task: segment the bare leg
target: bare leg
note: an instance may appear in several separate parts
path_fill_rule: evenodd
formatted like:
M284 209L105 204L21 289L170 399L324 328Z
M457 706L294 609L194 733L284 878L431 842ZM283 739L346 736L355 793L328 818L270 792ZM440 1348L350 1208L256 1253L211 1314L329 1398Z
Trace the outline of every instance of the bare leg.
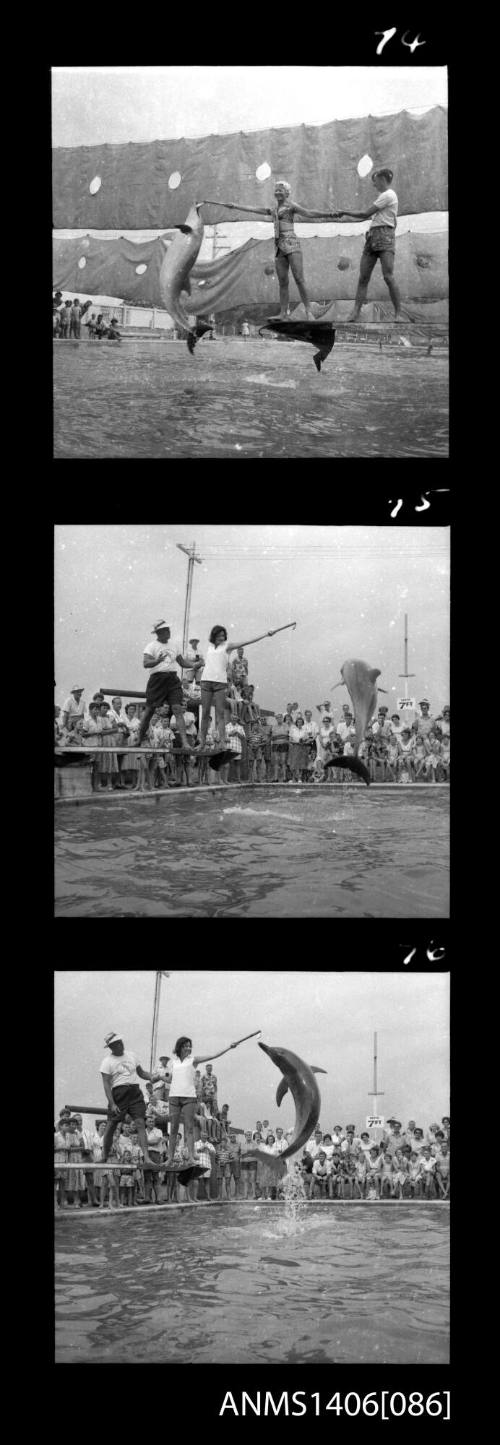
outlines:
M290 254L290 268L294 277L300 297L304 305L307 319L314 320L314 316L305 284L303 270L303 258L300 252Z
M283 319L287 318L289 303L289 268L288 259L279 251L275 258L275 265L279 283L280 305L279 317Z
M394 307L396 320L402 319L401 314L401 298L399 289L393 277L395 257L395 253L392 251L381 252L380 256L383 275Z
M361 259L358 283L355 298L353 311L346 320L351 321L358 321L362 305L366 302L367 296L368 284L373 270L376 264L377 256L371 253L367 253L363 252Z

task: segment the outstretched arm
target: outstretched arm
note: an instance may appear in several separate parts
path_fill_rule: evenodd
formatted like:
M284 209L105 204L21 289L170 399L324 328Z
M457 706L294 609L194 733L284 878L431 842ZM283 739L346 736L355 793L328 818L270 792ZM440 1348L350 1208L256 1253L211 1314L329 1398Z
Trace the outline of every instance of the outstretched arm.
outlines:
M243 648L259 641L266 637L271 636L273 632L268 632L253 639L248 640L244 642L229 644L226 649L228 653L229 652L238 648L239 647Z
M295 202L291 202L290 207L298 215L310 220L325 220L338 219L342 213L330 211L328 212L321 212L318 210L308 210Z
M380 207L373 205L371 208L363 212L358 213L343 211L338 213L338 219L347 220L345 219L364 220L369 219L380 211Z
M219 206L225 209L235 210L255 215L260 215L271 216L272 212L271 208L262 208L251 206L247 206L233 203L209 200L205 200L200 204L205 205L211 204Z
M218 1053L206 1056L196 1056L193 1060L193 1065L195 1068L199 1065L217 1058L220 1057L235 1047L235 1044L231 1044L226 1048Z

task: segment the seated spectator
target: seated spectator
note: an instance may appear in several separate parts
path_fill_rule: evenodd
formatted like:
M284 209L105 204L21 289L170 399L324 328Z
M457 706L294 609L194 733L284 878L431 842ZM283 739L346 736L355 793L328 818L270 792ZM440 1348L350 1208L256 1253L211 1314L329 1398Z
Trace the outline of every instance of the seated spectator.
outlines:
M327 1184L332 1172L332 1167L328 1160L324 1149L320 1149L317 1157L313 1162L310 1184L310 1198L325 1198L327 1193Z
M436 1198L435 1177L435 1173L437 1160L429 1145L424 1144L420 1156L422 1185L425 1198Z
M426 776L430 776L431 781L435 783L438 779L438 774L441 760L442 746L435 729L430 729L427 735L427 740L429 747L429 752L424 765Z
M397 772L399 781L407 781L409 782L414 780L414 762L415 740L411 733L411 729L406 726L402 728L401 735L397 740L398 746L398 761Z
M120 333L118 329L118 318L112 316L108 329L108 339L115 341L121 341L121 337Z
M302 729L302 741L306 745L308 756L308 761L306 771L305 780L310 781L317 755L317 742L320 730L318 725L313 719L311 709L305 709L304 714L304 723Z
M378 1146L374 1144L365 1155L367 1179L367 1192L366 1197L375 1197L380 1198L380 1186L382 1166L381 1158Z
M417 731L413 739L413 755L414 781L420 781L425 775L426 762L431 750L428 738L423 734Z

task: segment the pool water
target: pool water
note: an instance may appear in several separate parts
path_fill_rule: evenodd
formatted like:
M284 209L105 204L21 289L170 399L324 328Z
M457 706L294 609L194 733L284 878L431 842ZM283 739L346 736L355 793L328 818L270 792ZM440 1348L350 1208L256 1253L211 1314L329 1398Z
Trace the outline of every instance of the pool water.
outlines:
M200 342L192 357L183 343L128 341L114 345L56 343L54 347L54 453L57 458L271 457L354 456L427 457L448 456L448 355L440 352L429 357L413 348L336 344L319 374L315 371L311 344L230 338L212 344Z
M149 917L319 917L440 918L449 916L449 796L447 787L376 790L355 782L337 789L237 787L129 798L120 796L79 803L57 803L55 819L55 916L60 917L116 916Z
M290 1223L283 1205L194 1205L142 1215L141 1210L58 1220L56 1227L56 1362L61 1363L165 1362L202 1363L439 1363L448 1361L449 1206L418 1202L375 1205L310 1204Z

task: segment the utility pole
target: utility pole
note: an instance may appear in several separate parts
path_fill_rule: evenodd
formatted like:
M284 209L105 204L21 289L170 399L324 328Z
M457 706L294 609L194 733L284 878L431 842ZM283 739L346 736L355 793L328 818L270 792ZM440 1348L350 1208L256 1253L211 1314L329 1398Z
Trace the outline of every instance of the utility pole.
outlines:
M373 1101L372 1113L374 1116L378 1115L378 1097L383 1097L384 1091L379 1091L377 1087L377 1033L374 1033L374 1065L373 1086L373 1090L368 1092Z
M150 1064L150 1072L153 1073L154 1064L156 1059L158 1032L161 989L161 982L162 976L169 977L171 976L164 971L156 971L155 976L155 985L153 1015L151 1041Z
M179 550L182 550L188 557L188 568L183 633L183 655L185 655L188 639L190 610L192 589L192 580L195 562L201 564L203 559L196 554L196 543L193 541L191 548L187 547L182 544L176 544Z
M408 672L408 615L405 613L404 620L404 666L405 670L403 674L399 674L399 676L404 678L405 690L405 701L408 697L408 678L416 676L413 674Z

